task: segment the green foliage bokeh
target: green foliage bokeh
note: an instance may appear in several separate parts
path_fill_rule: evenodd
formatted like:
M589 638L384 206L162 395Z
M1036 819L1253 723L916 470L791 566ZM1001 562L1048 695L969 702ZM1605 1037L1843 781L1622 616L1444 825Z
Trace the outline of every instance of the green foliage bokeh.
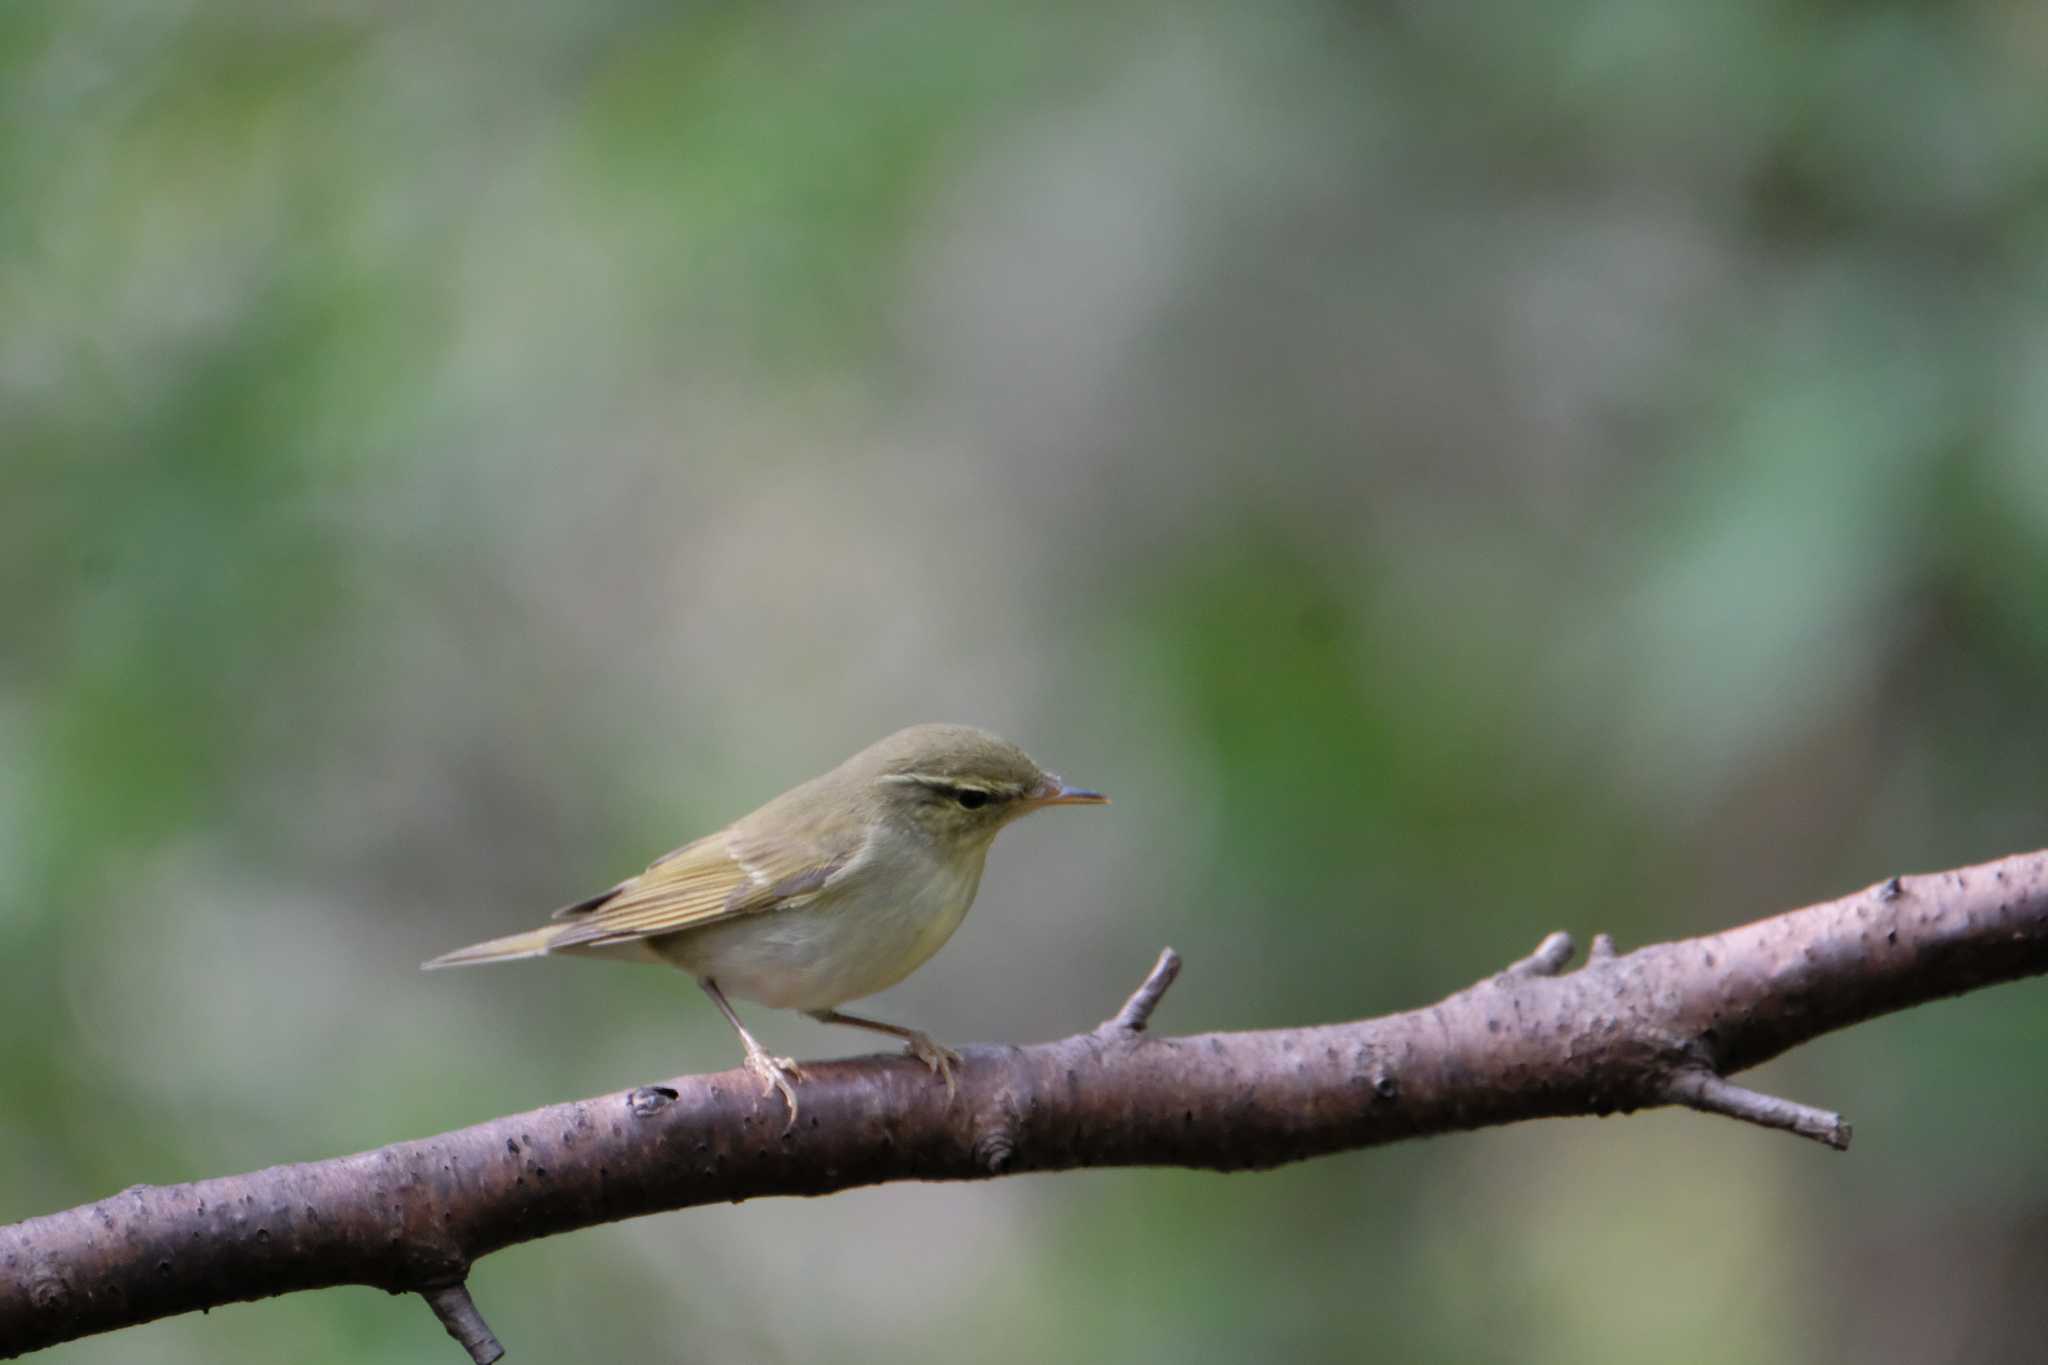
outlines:
M875 1007L957 1042L1048 1037L1092 1024L1171 941L1189 962L1158 1023L1174 1031L1312 1022L1415 1006L1496 968L1557 927L1634 942L1709 929L1880 879L2048 844L2048 384L2048 28L2031 6L992 5L136 6L28 0L0 11L0 1209L9 1222L119 1190L340 1152L734 1060L724 1026L678 977L587 962L421 977L423 957L526 924L905 722L987 723L1118 802L1006 833L968 927L934 963ZM2028 1355L2048 1237L2048 992L2023 983L1878 1022L1775 1063L1762 1081L1853 1116L1850 1157L1690 1115L1535 1125L1232 1178L1122 1171L695 1211L514 1249L479 1267L476 1296L519 1360L1981 1360ZM235 1307L55 1349L51 1361L446 1360L452 1349L423 1307L354 1289ZM776 1048L810 1056L862 1043L755 1011Z

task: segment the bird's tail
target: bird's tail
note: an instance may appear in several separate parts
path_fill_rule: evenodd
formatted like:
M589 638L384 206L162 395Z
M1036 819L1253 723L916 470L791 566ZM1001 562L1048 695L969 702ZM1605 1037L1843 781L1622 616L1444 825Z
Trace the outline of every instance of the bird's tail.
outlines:
M475 944L446 953L422 964L424 971L479 963L541 956L549 952L551 939L560 931L556 928L543 928Z

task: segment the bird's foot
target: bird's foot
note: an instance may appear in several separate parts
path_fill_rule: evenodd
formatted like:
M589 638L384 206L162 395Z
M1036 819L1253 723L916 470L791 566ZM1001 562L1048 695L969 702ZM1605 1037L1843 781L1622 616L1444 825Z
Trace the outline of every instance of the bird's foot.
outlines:
M789 1114L785 1132L794 1128L797 1116L798 1102L793 1083L804 1079L804 1072L792 1058L772 1056L757 1047L748 1050L744 1066L762 1082L764 1095L780 1091L787 1104Z
M958 1092L953 1068L963 1062L961 1054L939 1043L921 1031L912 1031L906 1034L907 1052L922 1062L944 1081L950 1102Z

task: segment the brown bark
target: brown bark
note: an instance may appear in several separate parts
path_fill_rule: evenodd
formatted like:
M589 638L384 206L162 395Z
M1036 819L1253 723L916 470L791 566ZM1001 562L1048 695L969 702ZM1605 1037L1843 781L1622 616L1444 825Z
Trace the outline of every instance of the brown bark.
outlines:
M773 1194L820 1194L897 1179L964 1179L1091 1166L1174 1165L1226 1170L1266 1167L1349 1148L1530 1118L1610 1113L1677 1102L1847 1146L1850 1132L1839 1116L1746 1090L1724 1079L1809 1039L1891 1010L2048 970L2048 852L1953 871L1891 880L1845 898L1708 936L1617 954L1602 936L1583 970L1563 974L1572 942L1557 934L1508 970L1422 1010L1345 1024L1244 1033L1152 1038L1144 1027L1179 964L1170 951L1119 1014L1092 1032L1037 1046L968 1048L955 1100L910 1058L862 1058L807 1067L800 1122L787 1129L782 1102L741 1071L694 1077L538 1110L356 1155L167 1187L137 1186L99 1202L0 1228L0 1356L208 1306L343 1283L422 1293L476 1361L494 1360L500 1349L461 1286L476 1259L513 1243L657 1211Z

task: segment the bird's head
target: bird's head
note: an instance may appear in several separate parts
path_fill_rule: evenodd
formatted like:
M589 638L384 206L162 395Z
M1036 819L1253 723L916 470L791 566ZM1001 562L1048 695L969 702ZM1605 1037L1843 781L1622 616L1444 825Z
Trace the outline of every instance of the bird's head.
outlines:
M985 730L958 724L927 724L907 728L880 741L848 762L872 785L873 794L890 816L912 823L940 841L964 845L987 843L1003 826L1019 816L1052 805L1107 805L1106 795L1068 785L1059 775L1044 769L1018 747Z

